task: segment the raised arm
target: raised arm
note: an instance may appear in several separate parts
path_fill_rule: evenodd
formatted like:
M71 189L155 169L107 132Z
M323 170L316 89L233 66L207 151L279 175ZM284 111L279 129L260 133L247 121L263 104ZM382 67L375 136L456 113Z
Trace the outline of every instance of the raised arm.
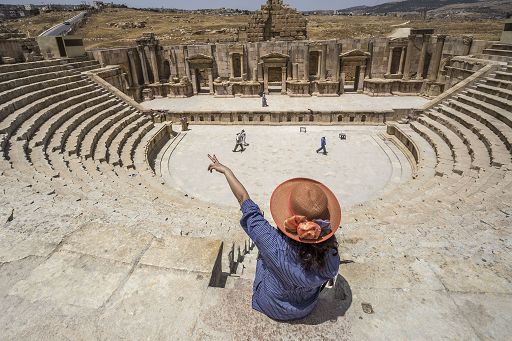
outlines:
M220 173L225 175L227 181L234 195L238 201L240 205L247 200L251 198L250 197L247 191L234 174L228 167L220 163L217 159L215 155L211 156L209 153L208 156L212 162L208 167L208 171L212 172L214 170Z

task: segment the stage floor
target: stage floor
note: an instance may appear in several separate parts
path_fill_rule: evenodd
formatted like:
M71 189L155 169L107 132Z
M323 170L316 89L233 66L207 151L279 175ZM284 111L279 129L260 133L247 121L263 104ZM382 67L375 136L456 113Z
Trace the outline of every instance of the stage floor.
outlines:
M167 185L197 199L222 206L237 207L238 203L231 192L222 174L208 174L207 168L210 161L206 154L216 154L220 162L224 163L231 168L246 187L254 201L267 211L271 193L278 184L287 179L297 177L305 177L317 179L329 186L338 197L344 208L366 201L394 188L411 177L410 165L403 154L390 142L382 139L381 134L385 132L385 126L344 126L343 130L347 136L346 140L339 140L340 128L316 126L307 126L307 133L299 133L299 127L289 126L202 126L193 126L186 134L182 133L175 142L165 146L156 165ZM249 145L244 152L233 152L235 136L241 129L245 129ZM315 153L323 135L327 140L327 155Z
M315 112L330 111L352 112L355 111L380 111L396 109L417 109L429 101L425 98L417 96L392 96L374 97L363 94L344 94L338 97L291 97L284 95L271 94L267 96L268 107L263 108L261 105L261 98L242 98L238 97L222 98L218 98L208 95L199 95L186 98L160 98L150 101L142 102L141 105L147 109L156 109L169 110L177 112L241 112L245 111L270 112L297 111L302 112L309 109Z

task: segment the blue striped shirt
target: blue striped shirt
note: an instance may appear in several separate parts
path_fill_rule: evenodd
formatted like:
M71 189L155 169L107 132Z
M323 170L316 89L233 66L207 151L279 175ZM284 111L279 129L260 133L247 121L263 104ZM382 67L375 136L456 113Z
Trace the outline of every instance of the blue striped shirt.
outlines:
M340 258L335 248L327 254L326 264L323 269L315 271L306 271L301 265L297 248L290 243L288 237L282 234L267 221L257 205L250 199L242 203L241 210L243 214L240 222L242 227L253 241L259 250L259 256L257 262L255 279L253 285L252 307L257 310L276 320L290 320L297 319L307 316L314 308L318 300L321 286L327 281L335 277L339 271Z

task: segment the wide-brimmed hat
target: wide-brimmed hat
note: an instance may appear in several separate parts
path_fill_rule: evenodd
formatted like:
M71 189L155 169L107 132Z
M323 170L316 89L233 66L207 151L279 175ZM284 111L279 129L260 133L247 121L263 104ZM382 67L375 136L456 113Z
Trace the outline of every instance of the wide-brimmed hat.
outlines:
M328 187L321 183L312 179L304 178L294 178L286 181L277 186L273 192L270 201L270 208L273 219L277 226L285 235L294 240L304 243L320 243L330 238L336 231L339 227L341 222L341 207L335 195ZM309 221L319 221L324 222L327 220L330 224L327 230L323 230L319 237L314 239L301 238L298 233L291 230L285 226L285 220L294 217L303 216Z

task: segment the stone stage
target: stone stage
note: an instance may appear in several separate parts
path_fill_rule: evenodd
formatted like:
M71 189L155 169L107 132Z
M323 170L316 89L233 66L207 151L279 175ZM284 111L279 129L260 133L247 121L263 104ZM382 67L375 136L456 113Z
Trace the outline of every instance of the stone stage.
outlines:
M345 141L338 138L341 128L318 126L307 126L307 133L300 132L297 126L202 126L194 126L166 146L157 165L167 185L197 199L211 203L234 207L239 207L223 176L205 172L210 162L206 155L216 153L219 160L231 168L250 193L255 202L268 212L268 204L273 189L281 182L293 177L306 177L319 179L333 190L345 209L375 197L384 191L388 191L411 177L410 165L403 155L394 144L381 138L385 130L385 126L348 126L342 128L348 137ZM233 152L235 138L235 134L245 127L248 145L244 152ZM326 136L328 155L318 154L314 151L319 147L319 141L322 136Z
M362 94L354 94L346 93L338 97L290 97L282 95L272 94L267 96L268 107L262 108L260 98L244 98L238 97L222 98L206 95L202 95L185 98L160 98L140 103L145 108L159 110L169 110L172 112L195 112L199 113L218 112L242 112L246 111L255 112L304 112L310 110L314 112L376 112L397 109L413 109L418 108L428 102L428 99L417 96L395 96L375 97Z

